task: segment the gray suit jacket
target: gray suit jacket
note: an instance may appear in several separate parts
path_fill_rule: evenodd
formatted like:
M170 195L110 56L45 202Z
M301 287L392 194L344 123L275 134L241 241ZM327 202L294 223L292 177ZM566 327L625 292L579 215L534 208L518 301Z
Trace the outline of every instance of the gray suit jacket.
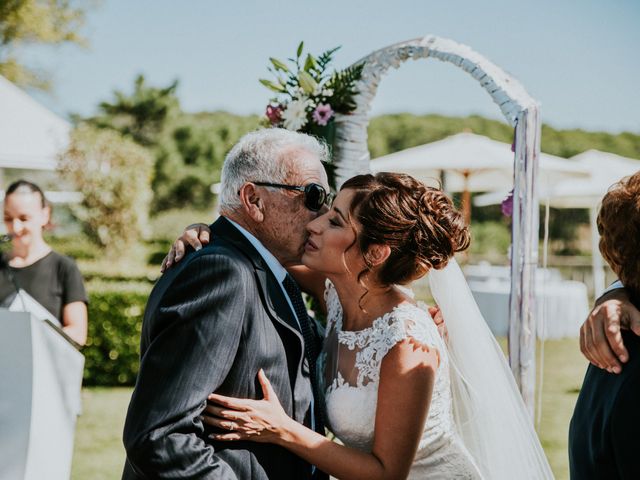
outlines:
M260 255L239 231L221 216L212 226L214 243L189 256L164 274L155 286L148 300L142 327L140 370L127 415L123 440L128 455L122 479L190 478L195 479L311 479L311 465L279 446L251 442L217 442L207 438L212 431L198 419L211 392L246 398L262 398L261 388L256 376L259 369L263 368L288 415L306 425L310 424L312 392L309 379L309 365L305 358L303 341L292 312L280 287Z

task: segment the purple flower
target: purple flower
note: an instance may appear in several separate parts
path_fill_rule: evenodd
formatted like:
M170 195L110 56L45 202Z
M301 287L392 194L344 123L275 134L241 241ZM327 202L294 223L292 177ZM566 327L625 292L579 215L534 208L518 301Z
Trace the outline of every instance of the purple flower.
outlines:
M326 126L329 121L333 116L334 112L329 104L319 104L316 108L312 114L312 118L318 125L322 126Z
M279 105L268 105L266 109L266 115L268 119L272 125L276 125L281 122L282 107Z
M513 190L511 190L505 199L502 201L501 206L501 213L507 217L512 217L513 213L513 194L514 194Z

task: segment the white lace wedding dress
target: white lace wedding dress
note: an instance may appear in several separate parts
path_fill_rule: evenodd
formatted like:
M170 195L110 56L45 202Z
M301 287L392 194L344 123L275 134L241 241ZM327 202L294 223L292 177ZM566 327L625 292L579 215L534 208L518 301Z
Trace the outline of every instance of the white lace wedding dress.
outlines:
M322 357L326 386L325 398L328 424L330 429L345 445L367 451L372 449L381 361L386 354L401 340L410 337L438 351L440 360L427 420L408 479L478 479L482 476L472 457L463 444L456 430L452 409L452 400L447 349L424 304L402 304L373 322L372 327L356 332L342 330L342 308L334 286L327 280L325 294L327 309L327 330Z

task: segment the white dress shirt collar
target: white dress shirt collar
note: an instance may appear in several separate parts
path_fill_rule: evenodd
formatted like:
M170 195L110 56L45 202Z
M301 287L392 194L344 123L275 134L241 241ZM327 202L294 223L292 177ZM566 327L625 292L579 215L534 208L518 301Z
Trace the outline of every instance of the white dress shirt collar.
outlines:
M286 270L279 262L276 258L254 235L238 224L229 218L225 217L230 223L240 231L254 247L262 257L277 280L281 285L287 274Z

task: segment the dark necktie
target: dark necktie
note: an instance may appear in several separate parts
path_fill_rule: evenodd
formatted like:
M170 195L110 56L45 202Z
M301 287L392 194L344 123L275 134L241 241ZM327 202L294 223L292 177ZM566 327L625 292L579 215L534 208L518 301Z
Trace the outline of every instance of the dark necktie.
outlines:
M314 400L316 423L316 430L324 435L324 415L320 406L323 402L320 395L316 373L316 363L318 356L318 350L315 336L311 328L307 312L300 290L294 280L287 274L283 281L283 285L292 303L300 328L304 342L305 354L309 364L311 384L315 401Z

